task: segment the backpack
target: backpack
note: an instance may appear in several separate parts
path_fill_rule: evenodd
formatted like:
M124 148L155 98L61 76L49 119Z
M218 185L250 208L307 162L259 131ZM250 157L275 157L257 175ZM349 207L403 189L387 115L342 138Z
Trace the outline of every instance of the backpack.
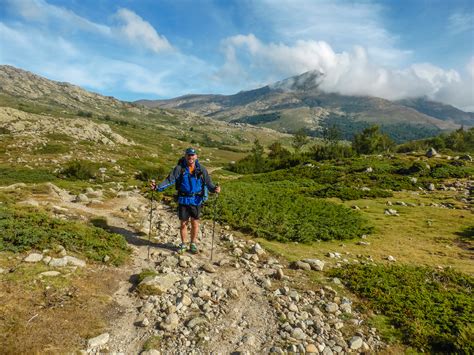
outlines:
M199 195L201 198L202 202L206 202L208 199L209 192L206 183L205 184L203 173L199 164L197 162L194 174L197 178L201 180L201 184L202 188L199 194L193 194L195 195ZM183 157L178 160L178 165L180 168L180 173L178 177L175 182L175 187L178 192L178 198L181 193L180 189L182 184L183 178L186 168L186 162L184 157ZM182 196L187 196L185 195L181 195Z

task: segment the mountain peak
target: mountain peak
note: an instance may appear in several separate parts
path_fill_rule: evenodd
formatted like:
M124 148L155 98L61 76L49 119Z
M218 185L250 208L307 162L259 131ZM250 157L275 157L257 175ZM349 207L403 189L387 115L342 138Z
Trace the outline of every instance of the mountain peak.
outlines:
M289 91L308 91L317 90L325 74L318 70L311 70L313 71L308 71L302 74L298 75L282 80L270 85L269 87L274 90Z

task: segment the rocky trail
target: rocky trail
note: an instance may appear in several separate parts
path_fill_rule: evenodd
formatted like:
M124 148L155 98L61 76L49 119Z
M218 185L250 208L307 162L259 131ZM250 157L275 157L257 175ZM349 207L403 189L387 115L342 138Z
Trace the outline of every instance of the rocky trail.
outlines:
M313 290L294 286L294 277L287 276L286 265L270 255L255 241L236 239L228 228L216 227L213 260L210 260L212 233L212 223L202 222L199 239L200 254L177 254L174 247L179 243L178 222L173 209L157 203L152 222L152 240L148 242L150 202L143 198L138 191L120 192L116 198L100 203L96 200L85 204L85 198L75 198L52 184L50 197L36 202L53 204L54 213L78 214L106 218L108 226L114 231L125 236L133 251L132 262L123 267L125 276L113 296L116 311L113 318L109 319L107 332L95 338L85 340L85 352L95 354L106 352L131 354L186 353L284 353L288 352L333 354L381 351L385 346L374 328L370 329L364 324L364 317L353 309L351 301L329 286L322 286ZM310 259L295 264L298 269L320 270L325 266L321 260ZM291 271L304 277L305 270ZM96 192L88 191L93 197Z

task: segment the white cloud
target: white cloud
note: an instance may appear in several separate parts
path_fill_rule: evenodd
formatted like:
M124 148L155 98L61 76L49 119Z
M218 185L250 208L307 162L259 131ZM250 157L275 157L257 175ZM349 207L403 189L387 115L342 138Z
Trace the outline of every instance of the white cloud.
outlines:
M124 35L127 40L133 44L138 44L157 53L164 50L169 50L173 48L165 37L158 34L151 24L144 20L135 13L127 9L122 8L117 11L116 18L124 24L120 26L117 29L120 34Z
M386 10L384 6L370 2L351 2L339 0L322 0L318 1L304 0L264 0L253 4L252 9L260 21L269 26L279 39L287 43L293 43L299 40L320 40L337 45L337 51L348 50L355 45L360 45L365 47L371 57L385 65L395 66L406 61L410 56L412 52L398 48L398 37L387 30L384 24L384 15Z
M59 6L52 5L43 0L6 0L10 10L21 16L24 19L30 22L38 22L52 26L58 26L61 28L66 28L72 31L81 31L98 34L108 39L114 39L120 42L124 40L136 47L142 47L157 53L169 50L173 48L166 38L158 33L151 24L129 9L122 8L118 10L112 18L116 20L117 24L109 25L96 23L78 15L72 11Z
M394 100L410 97L426 96L446 103L450 103L462 108L470 108L474 106L473 87L473 77L468 75L462 77L456 70L445 70L428 63L414 64L403 69L394 69L375 64L365 47L356 46L350 51L337 52L327 43L323 41L301 40L290 46L280 43L264 43L252 34L229 37L223 41L223 48L226 53L232 53L231 61L226 63L224 67L234 66L239 68L234 78L224 78L224 80L240 80L241 85L249 88L259 82L269 84L275 81L277 77L282 78L303 73L307 71L316 70L324 73L324 79L320 85L321 89L327 92L334 92L347 95L369 95ZM472 59L468 70L474 71L474 59ZM251 82L246 82L246 78L254 78ZM232 75L232 71L227 71L226 75Z
M29 21L36 21L44 23L53 22L70 28L71 26L84 31L99 33L103 35L110 35L111 29L105 25L95 23L75 14L74 12L59 6L52 5L43 0L7 0L10 10L19 14L20 16Z
M448 31L453 34L458 34L469 31L473 31L474 27L474 15L471 10L471 12L466 12L456 11L449 16L448 21Z

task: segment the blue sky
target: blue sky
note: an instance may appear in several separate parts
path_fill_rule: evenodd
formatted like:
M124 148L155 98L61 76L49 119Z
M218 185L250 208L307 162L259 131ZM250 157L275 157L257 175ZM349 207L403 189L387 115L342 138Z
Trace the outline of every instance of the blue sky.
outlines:
M356 95L371 95L392 99L425 96L474 112L474 0L352 1L280 0L201 1L197 0L115 0L0 0L0 64L10 64L55 80L71 82L92 91L130 101L142 98L168 98L191 93L216 93L229 94L258 87L310 70L318 70L326 76L321 86L325 91Z

